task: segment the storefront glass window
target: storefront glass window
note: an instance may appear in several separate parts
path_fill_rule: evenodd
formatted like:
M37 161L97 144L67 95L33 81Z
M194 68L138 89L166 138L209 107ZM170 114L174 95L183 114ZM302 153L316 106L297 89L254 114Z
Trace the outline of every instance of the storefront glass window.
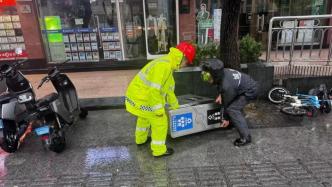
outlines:
M143 5L142 1L136 0L44 0L39 0L39 10L41 18L41 23L45 42L48 47L48 53L51 61L62 61L66 59L75 62L110 60L118 61L135 58L145 58L145 43L143 39ZM58 27L49 27L49 22L58 22ZM54 37L59 39L54 42Z
M166 0L145 0L145 19L147 31L147 37L148 53L151 55L165 54L169 52L169 47L176 45L176 37L177 39L176 30L176 22L175 1L171 0L164 1Z
M291 16L314 15L319 15L327 13L327 0L304 0L300 1L292 0L242 0L241 6L240 25L240 37L250 33L250 35L256 38L256 40L261 41L263 45L267 45L268 35L269 22L272 17L279 16ZM313 23L312 19L300 23L286 22L281 23L286 27L297 25L309 25Z

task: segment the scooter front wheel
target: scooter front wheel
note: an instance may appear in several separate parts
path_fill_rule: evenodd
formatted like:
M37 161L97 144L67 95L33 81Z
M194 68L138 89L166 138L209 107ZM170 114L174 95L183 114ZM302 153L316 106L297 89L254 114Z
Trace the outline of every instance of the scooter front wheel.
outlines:
M86 118L88 114L88 110L87 110L84 108L80 108L80 111L79 116L81 119L85 119Z
M5 138L4 138L1 144L1 148L6 152L9 153L13 153L17 151L18 149L18 140L15 140L9 141Z
M3 133L3 137L1 141L1 147L4 151L9 153L13 153L17 151L19 146L19 140L17 136L16 129L15 131L16 124L14 121L4 120L3 121L3 126L4 124Z

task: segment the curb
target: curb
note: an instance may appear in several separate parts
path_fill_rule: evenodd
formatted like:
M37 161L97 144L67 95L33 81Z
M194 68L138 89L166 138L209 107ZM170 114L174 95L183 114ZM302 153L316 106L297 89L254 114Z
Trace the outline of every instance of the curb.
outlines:
M125 108L125 97L123 96L119 97L115 97L97 98L85 98L79 99L80 104L82 108L84 108L88 110L98 110L117 109L121 109Z

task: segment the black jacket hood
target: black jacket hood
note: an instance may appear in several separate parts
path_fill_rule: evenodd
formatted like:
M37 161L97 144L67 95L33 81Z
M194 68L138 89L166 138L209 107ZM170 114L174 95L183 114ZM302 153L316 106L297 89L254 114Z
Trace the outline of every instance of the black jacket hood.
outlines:
M202 62L202 71L206 71L210 73L212 76L214 81L213 84L219 84L222 79L223 75L224 65L222 61L218 59L207 59L203 61Z

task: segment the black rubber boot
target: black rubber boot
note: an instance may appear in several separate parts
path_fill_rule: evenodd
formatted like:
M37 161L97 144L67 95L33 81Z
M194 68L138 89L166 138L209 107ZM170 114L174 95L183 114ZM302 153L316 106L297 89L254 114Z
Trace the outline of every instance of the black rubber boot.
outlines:
M250 142L251 144L251 136L250 135L246 138L239 138L234 141L234 146L239 146L237 147L248 145Z
M166 152L163 154L158 156L154 156L159 158L160 157L169 156L173 154L174 152L175 151L171 148L167 148Z

